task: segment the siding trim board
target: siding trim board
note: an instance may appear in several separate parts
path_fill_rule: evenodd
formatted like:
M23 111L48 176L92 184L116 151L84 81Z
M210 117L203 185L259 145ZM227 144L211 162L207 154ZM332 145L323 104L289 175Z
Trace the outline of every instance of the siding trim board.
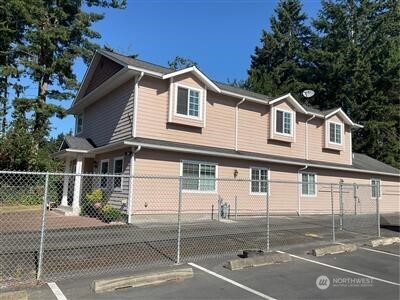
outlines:
M230 158L250 160L254 161L258 161L278 163L289 165L304 166L311 167L334 170L346 171L360 173L373 174L386 175L391 176L400 177L400 174L396 174L387 172L374 171L368 170L351 168L345 167L325 165L315 163L290 161L282 159L277 159L262 157L253 156L245 154L222 153L217 151L196 149L184 147L173 146L154 144L144 142L136 141L125 141L123 144L133 146L141 146L144 148L169 151L176 152L188 153Z

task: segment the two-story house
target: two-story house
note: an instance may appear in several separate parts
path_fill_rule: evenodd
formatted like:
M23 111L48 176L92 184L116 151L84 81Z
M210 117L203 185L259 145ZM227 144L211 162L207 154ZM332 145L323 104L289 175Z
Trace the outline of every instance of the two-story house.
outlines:
M75 136L66 137L56 157L65 160L65 172L109 174L121 174L135 176L150 176L191 177L182 181L183 205L194 211L209 210L219 195L224 195L225 200L239 197L241 205L256 208L251 202L258 198L264 199L267 192L271 194L275 211L284 212L311 213L328 211L331 205L329 195L318 192L317 182L372 184L378 187L382 183L396 186L397 193L382 200L381 211L399 211L399 170L364 155L352 152L352 132L362 126L353 122L341 108L321 111L303 105L289 94L274 98L211 80L195 66L177 71L107 51L98 51L94 56L69 112L76 117ZM178 181L132 178L105 178L93 182L93 186L111 189L109 202L118 207L125 203L131 215L143 213L164 213L176 210L177 202ZM79 209L82 186L82 177L64 178L63 207L72 201L75 214ZM215 178L232 179L249 179L245 183L237 185L220 182ZM262 180L281 181L268 187ZM282 182L302 182L299 186ZM377 188L372 190L372 198L376 195Z

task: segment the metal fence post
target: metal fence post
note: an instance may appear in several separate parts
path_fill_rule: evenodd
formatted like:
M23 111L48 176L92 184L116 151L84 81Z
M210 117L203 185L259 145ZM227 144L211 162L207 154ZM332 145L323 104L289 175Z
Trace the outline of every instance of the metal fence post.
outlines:
M180 264L180 258L181 240L181 219L182 201L182 177L179 177L179 185L178 204L178 227L177 246L177 259L176 264Z
M381 236L380 227L380 214L379 203L380 187L378 187L379 191L378 189L378 194L376 198L376 217L377 221L376 219L377 225L377 234L379 238Z
M237 196L235 196L235 220L237 220Z
M44 248L45 228L45 218L47 205L48 191L48 187L49 175L50 174L46 173L45 178L45 184L44 188L45 188L44 192L43 203L42 213L41 228L40 243L39 248L38 259L37 280L38 281L40 280L42 271L43 257Z
M340 217L339 226L339 230L343 230L343 219L344 215L343 200L343 179L341 179L339 183L339 193L340 211Z
M335 243L335 220L334 205L333 188L333 184L331 184L330 192L331 194L331 206L332 222L332 242Z
M270 226L269 209L269 183L268 186L266 196L266 227L267 233L266 231L267 245L267 252L271 251L270 250Z
M218 194L217 205L217 220L220 221L221 207L221 198Z

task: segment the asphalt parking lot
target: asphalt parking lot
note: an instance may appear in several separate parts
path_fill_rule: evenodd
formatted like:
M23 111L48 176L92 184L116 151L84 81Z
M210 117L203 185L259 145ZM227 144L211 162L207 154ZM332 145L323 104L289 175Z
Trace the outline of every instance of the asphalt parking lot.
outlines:
M235 271L230 271L223 266L227 259L234 258L233 256L193 263L188 263L193 267L194 277L181 282L170 282L150 287L128 288L101 294L94 294L89 287L92 279L67 280L58 282L51 288L47 285L28 290L28 299L165 299L331 299L400 299L400 244L386 245L375 248L361 247L355 252L318 257L314 257L308 254L309 248L300 248L290 251L293 260L287 263L251 268Z

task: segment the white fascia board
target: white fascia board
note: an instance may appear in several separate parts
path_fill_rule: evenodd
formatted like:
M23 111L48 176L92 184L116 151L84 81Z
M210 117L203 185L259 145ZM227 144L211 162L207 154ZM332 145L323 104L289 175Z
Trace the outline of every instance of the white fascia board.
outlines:
M167 74L162 76L162 79L168 79L174 77L191 72L192 72L200 79L212 90L216 92L220 93L221 91L217 85L213 82L197 68L194 66L187 68L174 72Z
M305 114L309 114L309 112L303 108L303 106L289 93L285 95L284 95L270 101L269 104L273 105L274 104L282 100L287 99L288 99L290 103L292 103L295 108L301 112Z
M243 99L244 97L247 101L256 102L254 103L264 104L264 105L269 103L268 100L264 100L252 97L247 96L243 94L240 94L236 93L221 89L221 94L238 98Z
M64 150L67 152L76 153L89 153L90 151L91 150L87 150L73 149L69 148Z
M137 67L130 65L128 65L127 68L131 70L133 70L139 73L141 73L143 72L144 74L159 78L163 78L163 74L158 72L151 71L147 69Z
M344 112L341 108L338 108L338 109L332 112L325 116L325 119L329 119L332 116L336 114L339 114L346 122L344 123L348 123L346 124L357 127L359 127L362 125L355 124Z
M124 145L135 146L140 146L146 148L158 150L163 150L167 151L187 153L212 156L239 159L257 161L286 164L287 165L305 166L324 169L328 169L346 171L352 172L373 174L386 175L391 176L400 177L400 174L396 174L383 172L370 171L370 170L355 169L344 167L340 167L324 165L310 163L304 162L297 162L289 161L282 159L263 158L259 157L236 154L222 153L221 152L186 148L176 147L172 146L158 145L147 143L131 141L124 141Z

